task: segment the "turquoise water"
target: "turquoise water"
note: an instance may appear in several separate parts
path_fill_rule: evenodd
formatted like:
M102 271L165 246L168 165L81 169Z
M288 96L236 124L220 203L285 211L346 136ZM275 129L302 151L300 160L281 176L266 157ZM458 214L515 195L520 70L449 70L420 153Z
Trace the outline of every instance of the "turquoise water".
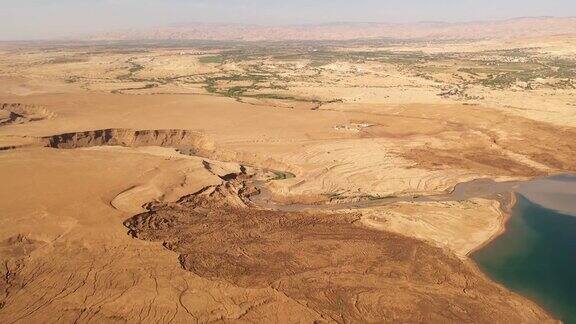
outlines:
M518 201L507 224L506 232L482 249L473 254L472 258L477 262L480 268L492 278L512 290L529 298L566 323L576 323L576 217L562 214L540 206L531 202L519 194ZM576 199L576 194L570 199Z

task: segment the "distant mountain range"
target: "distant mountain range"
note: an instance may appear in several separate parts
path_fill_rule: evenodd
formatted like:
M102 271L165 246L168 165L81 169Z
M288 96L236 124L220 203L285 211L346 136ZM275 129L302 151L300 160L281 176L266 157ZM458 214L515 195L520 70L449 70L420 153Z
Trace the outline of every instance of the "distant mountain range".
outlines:
M576 35L576 17L561 18L551 17L529 17L495 21L459 23L429 22L409 23L337 23L310 25L291 25L273 26L232 24L198 23L174 25L170 26L136 30L126 30L89 36L87 40L97 41L102 40L199 40L234 41L275 41L298 40L349 40L371 38L417 39L479 39L536 37L562 35Z

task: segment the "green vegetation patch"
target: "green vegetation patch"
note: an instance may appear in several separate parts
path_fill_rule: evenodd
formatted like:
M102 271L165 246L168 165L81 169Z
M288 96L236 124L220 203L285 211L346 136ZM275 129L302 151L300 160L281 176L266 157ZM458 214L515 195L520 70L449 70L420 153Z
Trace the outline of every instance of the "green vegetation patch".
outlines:
M271 171L273 172L275 176L272 180L283 180L293 178L297 177L295 175L295 174L289 172L283 171Z
M221 55L217 55L215 56L207 56L201 57L199 58L199 62L205 64L220 64L224 62L225 61L225 57Z

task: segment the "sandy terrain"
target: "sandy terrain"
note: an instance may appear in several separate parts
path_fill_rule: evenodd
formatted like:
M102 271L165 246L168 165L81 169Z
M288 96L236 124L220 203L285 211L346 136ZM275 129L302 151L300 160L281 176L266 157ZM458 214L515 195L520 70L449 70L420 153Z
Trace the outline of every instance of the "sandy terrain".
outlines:
M474 199L461 202L400 203L382 208L374 208L364 212L363 222L370 227L402 234L432 242L436 245L446 247L460 256L465 256L485 242L486 238L497 233L503 225L505 218L498 202L482 199ZM466 232L466 236L461 234Z
M478 271L467 255L502 230L504 216L497 202L487 197L445 202L403 202L335 212L329 210L332 204L402 196L424 196L448 192L459 183L475 179L516 180L576 170L573 62L568 51L576 44L568 37L524 40L432 43L424 51L422 43L390 44L326 44L313 48L296 43L238 45L108 46L91 44L45 48L40 45L7 47L0 54L0 257L5 266L0 284L0 322L94 321L163 322L215 321L294 322L543 322L553 318L532 302L493 283ZM285 212L260 207L250 199L259 192L255 182L263 183L274 204L327 204L326 210Z
M206 171L198 160L176 161L146 154L119 154L111 152L93 151L40 150L39 149L2 153L2 178L9 186L1 185L2 195L1 208L3 212L1 236L2 263L5 267L6 275L1 283L3 292L0 318L7 323L15 322L80 321L178 322L235 319L270 321L280 318L289 321L316 317L314 313L282 294L270 288L248 289L221 282L214 282L181 269L176 255L166 250L159 244L150 244L129 238L122 223L131 214L114 209L110 202L127 189L160 181L181 185L182 175L162 173L172 167L180 169L186 163L185 174L191 185L188 189L193 190L212 184L217 177Z

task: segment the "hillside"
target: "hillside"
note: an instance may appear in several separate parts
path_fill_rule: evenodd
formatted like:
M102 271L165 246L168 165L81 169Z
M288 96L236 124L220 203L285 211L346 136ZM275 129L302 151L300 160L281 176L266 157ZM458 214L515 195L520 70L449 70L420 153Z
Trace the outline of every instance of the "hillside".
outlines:
M533 17L535 18L520 18L497 21L459 23L430 22L408 23L336 23L313 25L284 25L272 26L256 25L195 23L145 29L124 30L89 36L87 40L223 40L264 41L307 40L345 40L369 38L422 39L476 39L499 38L499 39L564 35L576 35L576 18Z

